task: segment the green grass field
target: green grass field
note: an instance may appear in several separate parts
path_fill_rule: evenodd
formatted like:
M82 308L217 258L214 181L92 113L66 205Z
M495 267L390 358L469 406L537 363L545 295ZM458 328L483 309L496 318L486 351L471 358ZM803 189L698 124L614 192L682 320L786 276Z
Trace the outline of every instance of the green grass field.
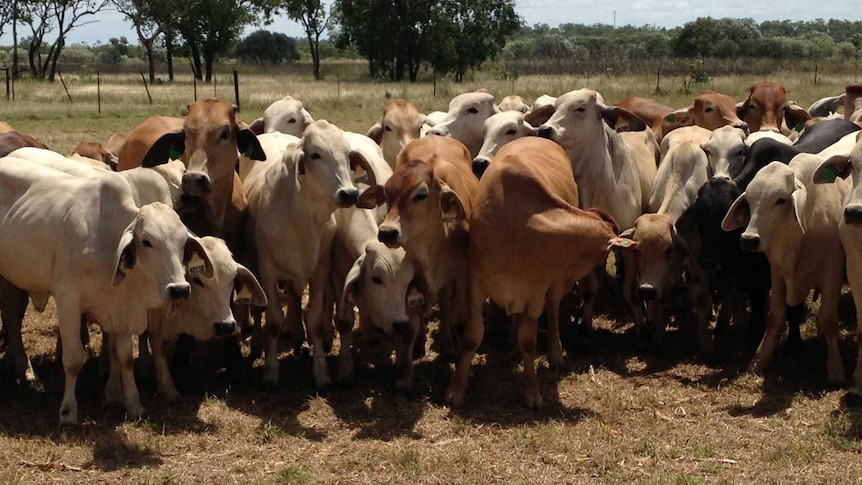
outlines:
M282 355L280 388L266 393L259 389L262 362L252 362L245 384L230 387L221 367L220 345L199 346L193 356L194 378L179 389L185 396L174 404L157 397L153 379L138 379L147 418L128 422L122 410L101 406L102 384L94 358L85 366L77 386L82 427L61 430L56 423L64 375L55 355L55 317L51 305L45 313L28 312L24 330L25 345L45 390L21 388L7 370L0 378L0 482L7 483L429 483L642 483L647 484L862 483L862 413L841 407L842 390L825 386L825 346L810 318L803 328L804 344L800 355L791 355L782 345L764 378L743 372L753 350L735 341L721 342L718 361L705 362L692 352L693 329L671 329L663 353L638 351L620 294L606 295L591 347L568 348L569 372L551 372L540 358L539 378L545 407L537 413L520 407L520 370L512 363L505 337L492 333L477 359L464 407L454 411L442 404L451 369L429 346L426 358L417 362L415 392L409 396L394 392L395 369L387 365L358 364L355 387L320 396L314 392L309 357ZM271 102L289 93L302 100L313 116L362 133L378 118L389 96L410 98L422 111L443 110L453 95L483 87L499 97L515 92L529 101L541 94L557 95L584 85L599 90L610 104L630 95L653 96L656 77L521 76L516 82L488 80L459 85L439 81L435 98L432 85L312 81L307 78L243 74L240 80L242 119L250 123ZM69 102L61 84L17 83L14 103L0 98L0 119L67 154L83 139L106 140L112 133L128 131L151 114L177 115L193 98L191 79L150 87L154 102L151 106L139 78L132 76L102 76L102 114L97 113L95 78L65 74L73 102ZM752 82L768 80L784 83L789 97L805 107L818 98L840 93L852 77L822 76L814 87L813 76L784 72L765 79L750 77L719 78L681 93L682 78L663 78L658 99L671 106L686 107L698 93L708 88L744 99ZM841 350L848 371L856 359L852 324L841 327ZM233 102L233 88L219 78L216 94ZM198 86L198 98L212 96L213 86ZM96 348L100 337L91 329Z

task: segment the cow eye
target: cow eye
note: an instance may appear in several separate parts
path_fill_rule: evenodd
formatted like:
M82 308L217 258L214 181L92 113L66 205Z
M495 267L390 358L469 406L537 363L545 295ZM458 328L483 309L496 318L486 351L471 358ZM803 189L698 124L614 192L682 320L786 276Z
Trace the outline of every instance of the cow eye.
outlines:
M756 110L757 109L755 105L753 104L749 104L749 109L754 110Z
M427 193L417 193L413 198L414 201L421 201L427 199L428 195Z
M584 107L580 107L575 110L580 113L582 112L585 112L585 108Z
M381 278L377 276L375 276L371 278L371 279L374 284L380 285L383 283Z
M703 110L707 113L709 113L713 111L713 108L712 107L708 107Z
M384 130L391 133L392 129L391 127L387 125L388 126L384 126Z
M228 139L230 135L229 131L226 130L221 133L220 138L222 140L226 140Z
M321 155L317 153L314 153L310 155L310 158L313 160L319 160L321 159Z
M781 205L785 204L787 199L785 198L780 198L776 201L776 205Z
M152 244L148 239L147 241L146 239L142 241L142 245L145 247L150 248L152 248Z
M478 113L478 109L474 107L470 107L467 112L471 114L475 114Z
M508 136L512 136L516 134L516 130L515 129L511 129L506 132L507 137Z
M288 122L290 124L294 124L296 123L296 119L295 118L291 118Z

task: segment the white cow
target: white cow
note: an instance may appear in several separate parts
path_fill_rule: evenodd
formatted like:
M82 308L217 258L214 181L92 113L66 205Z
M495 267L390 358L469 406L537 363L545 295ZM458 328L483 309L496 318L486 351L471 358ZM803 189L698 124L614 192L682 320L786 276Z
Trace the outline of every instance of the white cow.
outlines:
M708 157L710 170L713 177L718 177L731 179L741 171L748 151L747 134L744 130L728 124L713 131L708 141L701 145Z
M113 362L118 366L121 382L109 381L106 391L106 401L122 400L129 415L138 416L144 412L134 380L131 335L141 334L146 328L146 310L160 306L166 301L179 301L189 297L191 287L185 279L185 264L195 253L202 263L199 268L205 274L212 272L212 266L198 240L191 236L170 207L159 202L136 208L127 180L109 172L100 177L79 177L25 160L6 157L0 164L0 182L5 188L0 194L0 212L4 221L4 231L0 232L0 274L13 285L28 293L37 309L43 310L49 296L54 296L63 348L62 352L65 375L64 397L60 409L60 422L70 424L77 423L76 380L87 356L79 337L81 316L86 314L115 336L110 347Z
M611 213L621 228L631 227L637 217L647 210L650 196L656 175L659 147L651 130L647 130L644 122L630 112L621 108L606 105L598 92L586 88L564 94L557 99L553 113L546 123L539 127L539 136L546 137L560 144L570 158L579 188L580 207L588 208L595 207L604 209ZM638 131L617 133L613 128L618 122L628 124L629 129Z
M249 203L249 219L246 228L246 243L267 297L266 318L267 343L265 353L264 384L275 385L278 381L278 338L285 321L279 287L283 282L292 332L301 332L298 306L302 292L313 276L321 289L325 288L329 270L328 263L334 229L332 214L338 207L347 207L355 204L359 193L350 176L350 165L359 165L369 172L369 185L374 185L373 171L365 158L357 152L352 151L342 130L325 121L317 121L309 125L299 142L288 146L280 162L262 164L249 174L244 186ZM313 370L316 386L321 387L331 384L323 350L324 290L310 293L307 322L314 361Z
M256 135L260 135L264 133L272 133L277 132L300 137L307 126L311 124L314 120L310 114L304 107L302 102L290 96L286 96L282 99L274 102L267 107L264 112L264 116L255 120L249 127Z
M485 171L496 153L502 146L516 139L526 136L536 135L538 130L525 121L523 112L510 110L495 114L485 120L483 128L483 142L477 156L473 157L473 171L478 177Z
M509 111L517 111L523 114L527 113L529 111L529 107L521 96L517 95L506 95L503 99L498 105L498 109L500 112Z
M813 178L816 170L824 160L820 156L802 153L793 158L788 166L780 162L772 162L758 172L730 208L722 223L722 228L727 231L745 227L740 239L742 249L764 253L769 261L771 273L771 289L766 332L749 366L752 372L762 374L771 359L785 320L786 305L795 306L804 302L811 289L816 288L821 291L821 305L818 315L818 323L827 343L827 375L830 383L844 382L844 370L838 347L838 303L844 278L845 256L839 236L842 202L848 186L843 179L827 185L814 185Z
M815 183L833 183L839 178L846 179L852 174L852 188L847 191L843 203L843 209L838 229L840 238L846 254L846 269L848 281L852 289L852 293L857 313L857 322L862 322L862 273L862 254L860 250L862 246L862 170L862 144L857 144L849 155L835 155L825 160L815 171L813 179ZM857 325L856 341L857 345L857 360L853 376L853 386L849 391L858 397L862 397L862 325Z
M471 157L476 157L483 142L483 125L486 119L499 111L492 94L482 91L476 91L455 96L450 102L447 114L436 121L425 134L432 134L440 136L449 136L463 143L469 150ZM425 118L427 123L432 123L431 114Z
M281 156L288 145L298 142L301 135L295 135L278 132L270 132L259 135L257 138L266 156L266 161L279 161ZM245 180L250 172L260 161L253 160L243 155L240 155L239 162L239 175L241 180Z

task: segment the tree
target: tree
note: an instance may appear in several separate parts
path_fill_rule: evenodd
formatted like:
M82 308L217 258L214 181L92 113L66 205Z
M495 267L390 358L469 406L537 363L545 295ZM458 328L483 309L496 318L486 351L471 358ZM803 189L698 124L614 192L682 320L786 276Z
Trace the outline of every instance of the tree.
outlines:
M244 62L248 62L258 64L278 64L284 62L296 61L300 58L295 41L284 34L280 33L274 33L263 30L259 30L252 33L238 43L235 49L235 56L239 58Z
M147 55L149 79L151 83L155 82L154 46L157 39L176 22L181 15L196 4L198 0L188 0L180 2L172 0L111 0L114 6L134 25L137 36Z
M326 11L324 2L320 0L285 0L279 7L285 10L289 18L301 23L306 34L312 58L314 79L318 80L321 78L320 73L320 52L319 47L321 34L328 28L331 17Z
M107 6L109 0L18 0L19 20L29 26L32 34L30 39L28 57L32 76L42 78L47 77L49 81L54 82L61 51L65 45L66 36L74 28L88 24L86 18L97 13ZM42 48L45 43L45 37L56 29L57 37L49 47L44 60L42 58Z

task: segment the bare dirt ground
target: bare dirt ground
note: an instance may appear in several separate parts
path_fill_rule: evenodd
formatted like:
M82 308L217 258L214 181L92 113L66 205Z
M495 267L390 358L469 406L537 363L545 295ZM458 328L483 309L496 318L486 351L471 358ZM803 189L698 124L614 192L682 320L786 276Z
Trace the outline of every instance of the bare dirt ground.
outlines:
M568 351L570 371L554 372L540 358L539 375L545 407L536 413L520 405L520 369L513 363L505 332L492 329L477 359L465 406L453 410L442 404L451 369L429 346L427 357L417 362L416 383L412 395L394 392L395 371L389 364L359 364L354 387L319 395L314 391L309 356L282 355L280 388L261 391L261 362L250 363L245 381L231 386L220 363L220 345L199 345L193 356L193 372L176 403L158 398L152 378L138 378L147 417L139 421L126 420L122 409L102 407L98 362L91 358L79 379L78 392L82 426L63 429L56 424L63 378L60 362L54 360L55 335L51 308L44 314L28 313L24 340L45 390L29 389L15 384L10 372L0 378L0 481L28 483L202 483L647 483L666 484L737 483L862 483L862 412L846 409L842 404L843 390L825 387L825 346L812 321L804 325L804 347L794 354L782 345L765 378L743 372L751 351L742 344L725 340L716 362L703 362L694 351L692 331L671 328L663 352L638 349L630 322L615 319L620 301L613 302L611 312L598 320L589 347L582 345ZM849 329L842 330L842 350L849 373L856 352ZM93 347L99 347L99 333L93 328Z

